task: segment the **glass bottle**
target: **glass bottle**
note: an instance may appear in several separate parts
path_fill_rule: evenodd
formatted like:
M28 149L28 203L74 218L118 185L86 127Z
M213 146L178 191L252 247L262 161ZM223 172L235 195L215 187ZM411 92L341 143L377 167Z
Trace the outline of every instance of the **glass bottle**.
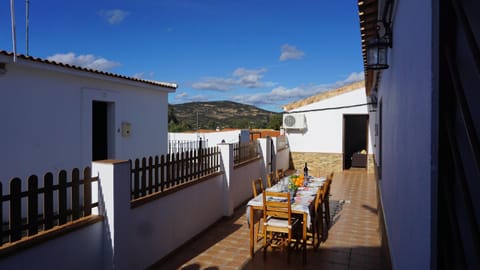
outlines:
M305 165L303 171L304 169L304 175L306 179L308 176L308 171L307 162L305 162Z

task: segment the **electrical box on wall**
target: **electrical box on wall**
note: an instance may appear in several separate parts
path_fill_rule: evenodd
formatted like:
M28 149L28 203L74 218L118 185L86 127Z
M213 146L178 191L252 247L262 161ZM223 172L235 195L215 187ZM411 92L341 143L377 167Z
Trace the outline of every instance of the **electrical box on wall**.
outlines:
M126 122L122 122L121 131L122 137L129 137L131 134L131 123Z

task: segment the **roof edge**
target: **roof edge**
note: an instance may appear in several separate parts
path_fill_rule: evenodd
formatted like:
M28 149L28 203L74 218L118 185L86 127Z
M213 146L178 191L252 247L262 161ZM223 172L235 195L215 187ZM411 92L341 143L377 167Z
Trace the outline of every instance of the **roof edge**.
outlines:
M174 83L151 80L141 79L137 78L104 71L73 65L54 61L49 60L41 58L29 56L21 54L15 54L16 57L23 60L52 65L59 67L69 68L69 69L97 74L117 78L137 82L144 83L156 86L164 87L173 89L177 90L178 84ZM12 64L13 60L14 53L2 50L0 50L0 55L6 56L8 57L12 57Z
M361 80L338 88L331 89L303 99L290 103L284 106L284 111L290 111L294 109L327 99L338 96L342 94L346 93L365 87L365 81Z

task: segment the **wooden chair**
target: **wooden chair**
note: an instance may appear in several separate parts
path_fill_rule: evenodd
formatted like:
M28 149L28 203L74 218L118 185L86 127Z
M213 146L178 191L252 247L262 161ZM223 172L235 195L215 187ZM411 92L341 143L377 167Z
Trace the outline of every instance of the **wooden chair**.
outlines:
M298 227L300 224L299 220L293 217L291 213L291 202L290 193L286 192L275 192L263 191L263 209L264 225L263 229L264 239L264 258L265 260L268 246L281 246L287 249L287 261L290 262L290 244L292 240L292 236L293 232L299 229ZM275 197L277 200L266 200L270 197Z
M327 176L324 186L325 184L325 193L324 198L325 196L324 203L324 214L327 230L327 232L330 227L331 223L330 210L329 204L330 190L333 178L334 173L332 172Z
M261 178L258 178L252 181L252 185L253 197L255 197L259 195L259 194L263 192L264 188L263 187L263 182Z
M315 200L314 205L314 211L312 217L312 224L311 228L307 233L307 237L311 238L310 244L314 247L315 251L319 247L320 243L323 238L323 234L324 230L323 225L323 203L325 199L326 188L325 190L326 185L324 185L318 189ZM322 237L319 236L322 234Z
M252 181L252 185L253 197L255 197L262 193L264 191L262 178L258 178ZM261 216L257 229L257 236L256 240L257 242L264 236L263 231L264 230L260 230L260 227L263 226L263 219ZM252 226L254 226L253 223Z
M284 171L283 169L277 169L276 172L276 177L277 181L278 181L284 177L285 176Z
M272 172L271 172L267 174L267 187L271 187L277 183L278 181L279 180L274 177L274 173Z

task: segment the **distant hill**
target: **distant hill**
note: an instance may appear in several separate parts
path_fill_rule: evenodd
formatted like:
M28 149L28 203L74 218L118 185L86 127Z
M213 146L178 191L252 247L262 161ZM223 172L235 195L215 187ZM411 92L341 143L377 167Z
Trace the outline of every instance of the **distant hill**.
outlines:
M277 121L279 127L281 123L281 113L264 110L254 106L228 101L214 101L210 102L195 102L179 104L169 104L169 131L192 130L197 130L197 113L198 115L198 129L214 129L218 127L223 128L275 128ZM174 130L178 128L181 130Z

